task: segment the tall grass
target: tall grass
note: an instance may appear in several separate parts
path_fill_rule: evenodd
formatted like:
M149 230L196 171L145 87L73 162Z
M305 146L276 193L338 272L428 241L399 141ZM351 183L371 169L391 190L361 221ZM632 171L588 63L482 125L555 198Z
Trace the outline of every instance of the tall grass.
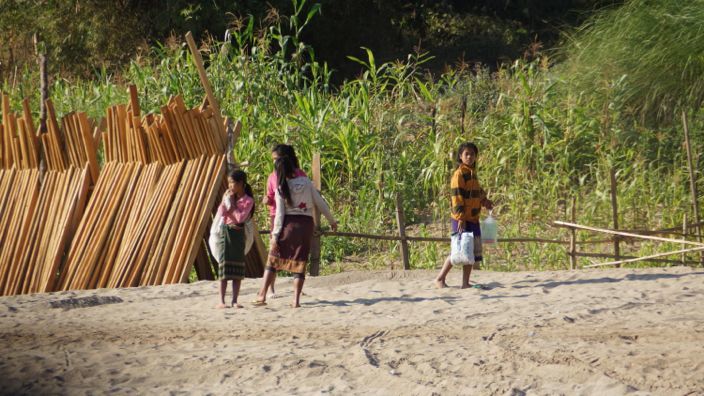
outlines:
M550 227L550 220L566 219L571 196L578 196L578 222L599 226L610 226L609 170L618 169L620 222L622 228L653 228L678 225L689 208L686 165L682 155L680 129L675 125L649 127L633 118L619 92L633 83L628 79L598 87L608 100L572 88L573 84L544 57L532 62L517 61L493 74L484 69L454 68L438 76L426 75L421 71L430 54L412 54L403 62L377 64L371 51L363 58L350 59L365 66L364 74L335 88L330 85L331 70L315 60L314 51L299 39L300 31L318 10L295 1L296 14L255 30L255 20L245 20L227 43L205 42L202 48L208 67L208 75L225 114L242 121L243 128L234 153L238 161L250 161L248 172L256 192L263 194L267 174L273 170L269 150L277 142L293 143L307 172L314 152L322 152L323 194L330 200L344 230L383 233L394 232L394 194L399 191L404 197L406 215L412 232L425 235L447 235L448 181L454 166L452 153L462 141L471 140L479 144L479 177L497 205L502 237L532 236L564 239L564 232ZM91 81L55 81L50 89L59 114L74 110L87 111L93 118L102 116L108 104L127 101L125 81L139 86L142 109L155 112L172 95L182 94L189 106L200 102L204 94L185 45L154 47L149 55L133 61L118 79L99 70ZM562 245L502 244L487 248L487 265L498 270L566 268L568 264ZM383 267L398 259L398 249L391 243L379 246L377 242L339 238L324 238L323 259L327 265L352 255L370 256L370 267ZM449 246L413 244L412 266L430 269L440 264ZM16 108L22 95L29 95L37 104L36 75L27 69L19 88L10 89ZM704 126L700 117L695 117L692 127L696 152L701 152ZM338 264L326 266L327 271L340 270ZM259 212L260 224L266 224L264 212ZM465 102L465 126L460 125Z
M563 52L565 56L564 71L581 91L617 102L623 111L635 114L648 121L669 121L678 109L698 109L704 98L704 0L683 1L675 0L630 0L622 6L599 13L577 31L570 35Z

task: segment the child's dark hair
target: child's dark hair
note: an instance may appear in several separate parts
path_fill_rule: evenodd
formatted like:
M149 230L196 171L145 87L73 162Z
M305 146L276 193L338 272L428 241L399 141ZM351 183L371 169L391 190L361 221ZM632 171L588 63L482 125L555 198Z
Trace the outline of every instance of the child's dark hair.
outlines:
M461 156L464 151L468 149L470 149L474 151L475 156L478 155L478 148L474 143L470 142L463 142L459 147L456 156L456 160L458 164L462 163Z
M236 182L242 182L244 186L244 193L254 199L253 191L251 185L247 181L247 173L239 169L231 171L228 175L228 179L229 178ZM251 214L253 215L255 210L255 205L253 205Z
M280 156L275 162L275 168L278 184L277 188L279 192L284 198L289 205L293 204L287 181L287 177L293 177L295 169L293 159L288 156Z
M293 146L285 144L277 144L272 148L272 152L276 152L278 157L282 157L287 156L292 160L295 169L300 168L298 159L295 153Z

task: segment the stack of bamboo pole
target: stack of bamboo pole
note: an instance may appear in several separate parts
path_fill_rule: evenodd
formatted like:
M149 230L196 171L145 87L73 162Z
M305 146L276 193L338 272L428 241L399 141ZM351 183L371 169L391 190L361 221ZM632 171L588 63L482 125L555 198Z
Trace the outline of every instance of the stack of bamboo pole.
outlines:
M217 197L217 192L225 171L224 155L218 155L167 165L155 163L148 165L133 163L124 164L115 162L108 163L102 172L68 253L65 270L61 274L59 289L64 290L103 287L122 287L176 283L186 281L198 251L202 246L201 242L208 220Z
M51 102L47 101L50 118L48 133L40 135L35 129L27 98L22 103L22 116L12 113L8 95L2 94L2 124L0 130L0 228L0 295L10 295L54 290L54 286L65 248L80 217L88 192L88 182L97 178L98 171L97 156L87 117L82 113L71 113L62 119L63 130L59 128ZM48 170L44 177L39 176L40 144L44 151Z
M0 201L0 294L11 294L76 289L166 284L186 281L196 258L207 255L203 238L218 197L224 187L226 139L225 127L205 101L200 107L187 109L181 97L172 97L160 114L141 115L135 87L130 86L130 104L111 106L107 111L107 118L96 129L84 113L72 112L64 116L59 124L51 101L47 101L47 133L35 135L27 100L21 117L10 112L9 97L2 97L2 123L0 132L0 196L9 198ZM262 251L248 256L248 265L258 270L263 269L263 245L257 247ZM37 170L41 148L47 171L42 184ZM99 170L97 151L102 138L106 164Z
M171 98L160 114L149 114L140 118L140 110L135 88L131 86L129 105L113 105L107 110L106 131L102 132L106 164L97 181L92 195L67 255L66 264L58 286L60 290L166 284L186 281L199 250L204 249L202 240L219 192L224 183L226 140L224 136L224 126L217 123L212 110L205 105L187 110L180 96Z
M107 131L103 133L106 161L118 161L122 162L137 161L144 163L157 162L169 164L186 159L195 159L202 155L215 155L225 153L226 141L224 134L224 127L216 122L212 110L204 105L197 108L187 109L181 96L172 97L166 106L161 106L161 115L150 114L140 119L135 95L129 105L115 105L108 108L106 116L107 124Z
M8 169L12 168L21 169L28 169L37 168L39 163L39 143L35 130L28 99L23 100L23 111L21 116L11 112L10 105L9 96L3 93L1 102L2 112L2 118L0 126L0 169Z
M2 121L0 139L0 168L7 169L14 167L18 169L31 169L39 167L40 156L39 149L41 145L48 170L63 171L72 166L80 169L88 165L92 180L96 180L98 175L97 145L91 129L91 123L86 114L78 112L72 112L62 117L60 128L51 99L46 101L48 119L47 126L47 133L40 134L35 128L28 99L24 99L22 116L12 113L8 95L2 94Z
M10 267L8 272L10 281L4 289L6 295L53 291L65 247L80 218L88 191L89 172L87 168L80 170L73 167L64 172L50 171L44 176L33 213L26 224L26 240L17 245L11 261L7 263Z
M18 266L14 265L15 257L25 251L28 243L28 225L31 221L34 214L39 193L39 173L37 169L17 170L12 169L0 171L0 196L4 199L0 200L0 247L0 287L1 295L7 295L14 294L19 282L20 275Z
M71 167L82 168L87 166L93 183L98 179L99 169L97 155L97 145L91 128L91 124L86 114L81 112L72 112L65 115L61 120L62 128L59 128L52 101L47 99L46 103L48 120L47 125L47 133L41 135L42 146L48 170L64 171Z

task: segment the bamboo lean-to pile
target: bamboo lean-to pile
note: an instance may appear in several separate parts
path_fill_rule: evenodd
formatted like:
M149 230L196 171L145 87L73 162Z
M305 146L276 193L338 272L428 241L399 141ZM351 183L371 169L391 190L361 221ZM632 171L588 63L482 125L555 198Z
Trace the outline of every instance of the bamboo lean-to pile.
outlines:
M146 165L135 163L108 163L102 172L68 254L66 270L62 272L59 289L64 290L103 287L121 287L186 282L217 193L217 186L224 173L224 155L201 158L165 166L158 163Z
M218 196L222 193L227 142L224 125L217 121L207 103L188 110L180 97L172 97L159 115L151 114L141 117L135 87L130 87L131 104L111 106L101 127L95 127L84 113L68 113L58 124L51 101L47 101L48 117L46 134L35 134L28 103L25 99L23 116L11 114L8 96L2 96L3 123L0 127L0 165L8 170L0 170L0 276L0 295L60 290L164 284L186 281L196 257L205 257L203 238ZM248 276L260 276L263 269L263 244L259 241L247 258ZM41 146L47 172L41 185L38 170ZM98 167L97 153L101 137L106 163L101 171ZM92 193L86 205L91 184Z
M139 107L133 87L130 106L120 105L109 107L105 124L108 130L102 133L107 163L101 173L67 256L66 264L59 283L60 290L166 284L186 281L199 250L204 248L202 241L224 179L226 142L224 126L215 122L212 110L203 106L187 110L180 96L170 99L168 105L161 108L162 114L139 117Z
M8 95L2 95L2 123L0 129L0 208L0 295L53 291L56 277L66 245L81 215L87 194L90 180L97 178L97 159L87 117L82 113L71 113L62 118L63 129L59 128L51 102L47 101L49 111L48 134L34 133L34 125L27 98L22 103L22 115L11 113ZM47 170L40 185L39 169L40 146L45 154Z

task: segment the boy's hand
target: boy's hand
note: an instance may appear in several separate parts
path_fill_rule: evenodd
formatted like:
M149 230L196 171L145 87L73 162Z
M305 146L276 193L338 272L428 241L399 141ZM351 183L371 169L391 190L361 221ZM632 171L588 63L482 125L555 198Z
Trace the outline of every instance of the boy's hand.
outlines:
M338 223L336 222L330 224L331 230L334 232L336 232L338 228Z
M489 210L493 209L493 202L490 200L485 198L483 202L484 207Z

